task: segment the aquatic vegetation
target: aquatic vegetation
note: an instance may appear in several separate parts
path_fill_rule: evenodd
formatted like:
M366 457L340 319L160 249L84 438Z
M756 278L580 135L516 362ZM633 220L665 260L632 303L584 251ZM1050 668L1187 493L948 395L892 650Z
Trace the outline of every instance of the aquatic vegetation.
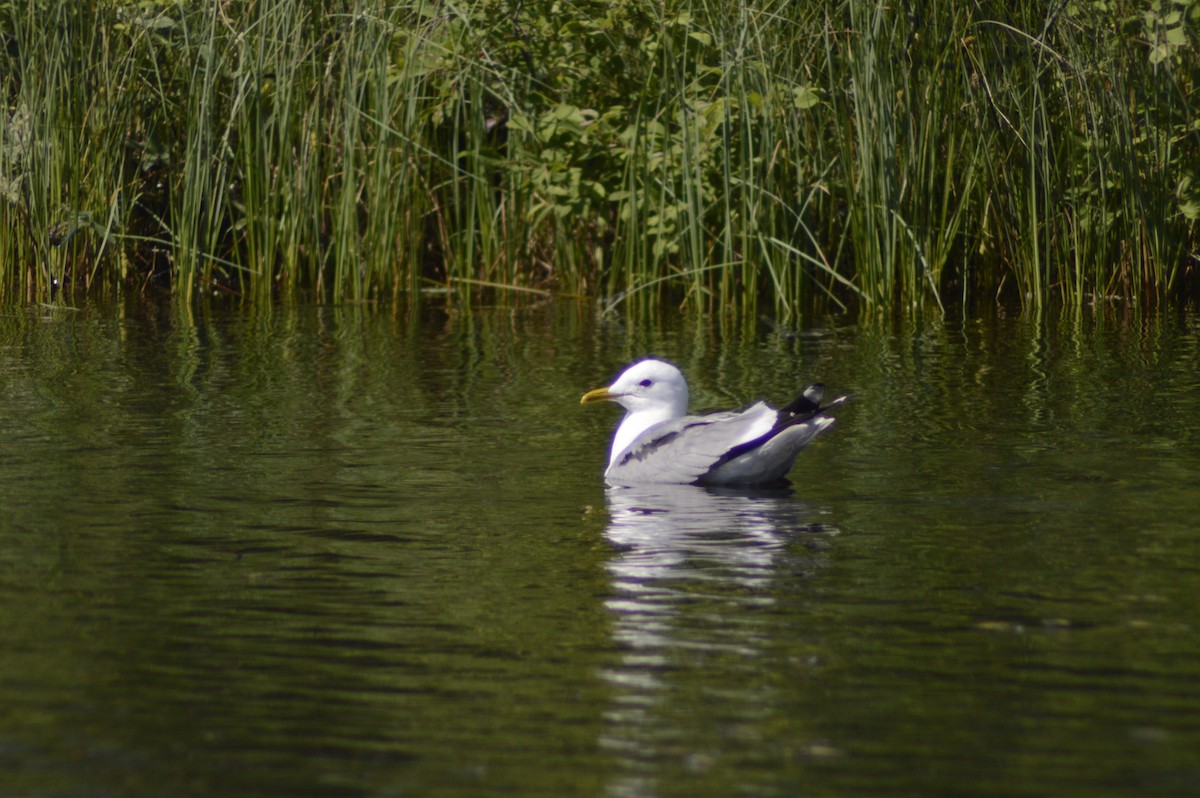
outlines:
M1067 0L1050 8L1026 1L891 5L854 0L611 1L484 0L468 5L428 0L270 0L218 3L193 0L0 0L0 293L34 299L101 285L166 286L184 303L206 293L263 299L308 294L335 301L410 296L433 284L456 294L528 288L598 297L610 308L649 309L663 302L787 315L811 308L924 308L999 296L1036 306L1053 300L1081 304L1100 296L1176 298L1200 288L1200 0Z

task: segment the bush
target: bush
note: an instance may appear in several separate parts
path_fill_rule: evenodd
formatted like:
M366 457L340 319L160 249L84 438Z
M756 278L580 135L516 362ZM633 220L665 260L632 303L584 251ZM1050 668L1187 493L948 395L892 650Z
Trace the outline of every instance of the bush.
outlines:
M756 2L483 0L468 6L430 0L275 0L271 2L0 0L0 291L27 299L104 284L166 284L185 302L202 291L265 298L304 292L332 299L412 295L426 282L475 290L537 289L601 296L608 306L653 307L663 301L787 314L815 307L916 308L1001 296L1036 305L1053 299L1079 303L1101 296L1178 297L1197 288L1200 149L1197 40L1200 0L1073 0L1053 5L1013 2L903 4L762 0Z

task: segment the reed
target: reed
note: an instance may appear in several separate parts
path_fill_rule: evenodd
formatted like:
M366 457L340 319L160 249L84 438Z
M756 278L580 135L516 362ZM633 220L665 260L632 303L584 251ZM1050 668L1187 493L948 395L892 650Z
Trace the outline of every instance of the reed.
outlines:
M479 0L469 6L437 0L262 0L226 4L188 0L0 0L0 295L29 300L117 285L166 285L184 305L213 294L257 302L311 296L335 302L416 297L427 286L447 287L453 297L554 292L598 297L606 308L637 313L678 305L786 317L821 309L938 309L997 297L1037 308L1052 301L1079 306L1100 296L1166 300L1190 296L1200 285L1200 40L1200 0L1032 3L1027 1L887 5L863 0L612 0Z

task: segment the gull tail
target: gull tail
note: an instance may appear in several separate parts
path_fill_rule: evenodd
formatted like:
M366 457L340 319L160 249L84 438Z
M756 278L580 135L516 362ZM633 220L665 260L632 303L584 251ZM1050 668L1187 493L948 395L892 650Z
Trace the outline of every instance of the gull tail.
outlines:
M799 452L820 433L834 423L834 418L825 414L848 400L848 395L840 396L824 406L820 404L824 394L824 384L814 384L805 389L800 396L777 412L773 427L763 435L732 447L719 458L697 482L705 484L770 484L784 479Z

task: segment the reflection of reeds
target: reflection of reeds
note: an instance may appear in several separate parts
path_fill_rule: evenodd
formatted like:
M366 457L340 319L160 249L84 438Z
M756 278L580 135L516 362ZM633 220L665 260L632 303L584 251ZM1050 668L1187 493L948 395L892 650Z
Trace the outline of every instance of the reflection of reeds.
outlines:
M0 292L44 298L56 283L78 291L97 281L170 282L181 301L212 291L262 299L302 291L348 301L411 294L430 281L464 292L520 287L606 297L609 306L648 311L663 301L754 312L762 302L779 315L820 307L933 307L1001 295L1036 306L1058 298L1078 305L1095 295L1155 296L1194 287L1200 232L1200 163L1194 21L1121 1L1102 11L1093 4L951 3L894 6L858 0L646 3L485 0L462 8L428 0L276 0L256 3L0 1Z

